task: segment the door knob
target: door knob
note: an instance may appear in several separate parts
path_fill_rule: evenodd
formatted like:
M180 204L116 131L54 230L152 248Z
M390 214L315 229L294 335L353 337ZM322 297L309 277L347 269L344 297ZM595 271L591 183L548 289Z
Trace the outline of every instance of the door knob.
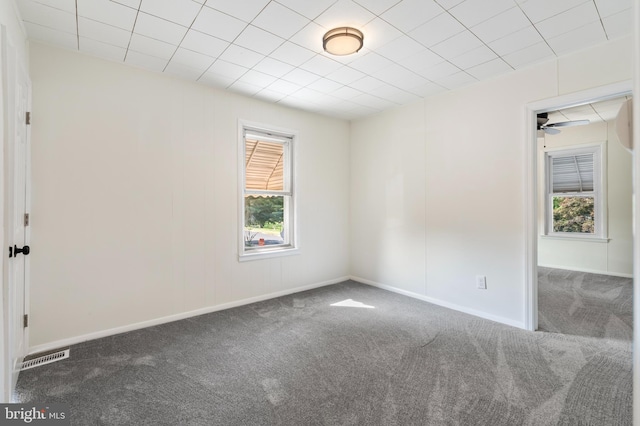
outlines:
M14 246L14 256L17 256L17 254L22 253L25 255L29 255L30 251L30 247L27 245L26 245L22 248L18 248L15 244Z

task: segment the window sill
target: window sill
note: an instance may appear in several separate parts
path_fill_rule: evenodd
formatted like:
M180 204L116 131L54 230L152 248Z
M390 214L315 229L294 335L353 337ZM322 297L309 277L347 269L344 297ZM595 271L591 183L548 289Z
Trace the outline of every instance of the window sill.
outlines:
M247 253L240 254L238 257L238 261L241 262L273 258L300 254L300 249L298 248L287 247L285 248L277 249L253 250Z
M541 239L556 240L579 241L598 243L608 243L611 239L598 237L582 236L558 235L541 235L540 237Z

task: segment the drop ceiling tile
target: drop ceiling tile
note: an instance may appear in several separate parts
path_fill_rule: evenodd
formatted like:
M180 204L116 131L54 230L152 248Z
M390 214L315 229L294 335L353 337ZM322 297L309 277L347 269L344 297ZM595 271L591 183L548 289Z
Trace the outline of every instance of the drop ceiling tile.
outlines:
M79 42L79 51L86 54L96 56L102 58L120 62L123 62L126 52L126 48L115 46L111 44L104 43L93 39L80 37Z
M493 60L476 66L471 68L466 69L465 71L479 80L486 80L495 76L509 72L514 69L501 59L498 58Z
M141 0L110 0L112 1L128 7L133 8L137 10L140 6L141 2Z
M247 83L240 81L236 81L227 88L229 90L243 95L250 96L254 95L263 89L262 87Z
M370 49L376 49L394 40L403 35L400 31L385 21L379 18L375 18L361 29L364 35L364 39L363 43Z
M269 4L269 0L244 0L240 1L220 0L207 0L205 4L207 7L212 8L224 13L235 17L245 22L250 22Z
M145 69L158 72L162 72L166 65L167 61L159 58L141 53L131 50L129 50L126 55L125 62L127 64L139 67Z
M604 42L607 40L604 30L600 21L596 21L574 30L554 38L548 39L547 41L555 53L559 55L574 51L593 45Z
M608 39L613 39L631 34L633 30L632 18L632 14L630 10L628 10L603 18L602 20Z
M294 93L302 88L302 87L296 84L280 79L275 82L268 87L268 89L272 90L288 95Z
M450 60L453 64L457 66L463 70L485 63L498 58L496 54L490 49L487 46L483 45L478 47L471 51L465 53L457 57Z
M333 5L338 0L315 0L311 1L289 0L276 0L281 4L298 13L308 18L313 20Z
M382 110L397 106L397 104L388 100L380 98L376 96L366 93L361 94L361 95L354 97L351 101L358 104L373 108Z
M208 7L203 7L191 28L212 36L231 42L239 35L246 26L244 22L231 16ZM241 3L239 2L228 2L231 3Z
M142 35L175 45L178 45L184 37L187 31L186 27L165 20L145 13L139 13L134 28L134 33Z
M316 104L320 104L324 102L322 99L327 97L327 95L321 93L309 88L302 88L293 94L294 97L312 102Z
M79 16L78 21L78 27L80 36L99 42L106 43L114 46L118 46L124 48L128 47L131 35L129 31L85 18Z
M472 32L485 43L488 43L527 27L531 25L531 23L519 7L514 7L471 28Z
M220 88L225 88L232 84L236 80L231 78L222 76L214 73L206 73L200 77L199 81L212 86Z
M71 13L75 15L76 11L76 4L75 0L36 0L38 3L52 7L58 9ZM24 1L18 1L17 3L18 7Z
M188 80L193 81L197 81L202 74L202 71L194 69L183 64L172 61L164 68L164 73L165 73Z
M371 52L366 55L358 59L350 64L349 66L362 72L366 74L372 74L378 71L390 66L394 64L394 62L374 52Z
M329 29L346 26L353 27L357 29L361 29L376 16L351 0L339 0L337 2L314 20L318 24Z
M192 24L196 16L201 9L201 5L197 4L190 0L158 0L148 1L149 0L141 2L140 7L140 11L175 23L183 26L188 27Z
M24 24L31 40L35 40L49 44L75 50L78 48L78 42L77 35L52 29L41 25L25 22Z
M338 62L331 59L325 56L318 54L300 66L303 69L321 76L325 76L330 73L335 71L343 66L343 65Z
M263 54L268 55L281 45L285 40L273 34L249 24L233 43L238 45Z
M285 97L286 95L279 92L268 89L264 89L262 90L253 96L255 97L269 102L277 102Z
M132 30L135 22L138 11L124 5L107 0L82 0L77 2L77 10L78 16L81 16L121 28L130 31Z
M430 20L443 13L444 9L432 0L404 0L382 14L381 18L402 31L407 33ZM421 11L418 13L415 11Z
M411 38L405 35L404 35L377 49L375 52L393 61L399 61L411 56L415 55L424 50L424 46L423 46Z
M213 57L218 57L231 43L220 39L200 32L195 30L189 30L183 40L180 46L189 50Z
M277 80L277 78L273 76L253 70L250 70L241 77L240 77L238 81L254 85L263 88L268 86Z
M249 70L248 68L218 59L207 71L207 73L210 73L230 79L235 80L239 78Z
M534 24L546 19L560 14L579 5L592 0L527 0L523 1L519 1L519 6Z
M21 16L25 22L36 24L55 30L74 34L77 32L76 27L76 19L75 14L71 13L29 0L23 0L18 3L20 7Z
M301 65L313 57L315 53L307 49L290 42L286 42L273 52L270 56L271 57L297 67Z
M545 42L541 42L504 56L503 59L511 66L516 69L521 68L532 63L539 62L545 59L555 57L553 52Z
M469 28L493 17L513 7L514 3L513 0L493 0L489 1L483 0L467 0L450 9L449 12L459 21L464 25Z
M337 82L347 85L351 83L364 77L366 75L361 72L347 66L343 66L343 67L327 75L326 77Z
M365 93L372 93L376 89L382 85L387 84L380 80L370 76L366 76L350 84L349 86Z
M251 23L256 26L279 36L283 38L288 39L296 33L304 28L311 20L275 2L271 2Z
M420 97L414 94L390 85L386 84L374 90L373 94L384 99L400 104L412 102L418 100Z
M438 93L444 92L446 89L442 86L436 83L430 82L426 84L418 87L410 89L411 93L421 97L426 97L434 95Z
M526 48L544 41L543 40L539 33L534 28L530 26L504 37L503 37L488 44L498 55L503 56Z
M465 72L460 72L436 81L437 84L442 86L450 90L462 87L477 82L476 78L470 75Z
M282 77L282 79L302 86L306 86L314 82L321 77L317 75L299 68L293 70L289 73Z
M442 14L411 31L409 35L414 39L427 47L431 47L465 30L465 29L460 23L447 13Z
M310 22L305 27L289 39L290 42L306 48L314 52L319 53L323 52L322 37L328 31L314 22Z
M345 85L326 78L322 78L307 86L307 87L322 93L329 94Z
M176 50L177 47L171 44L137 34L133 34L130 41L129 49L147 55L162 59L166 62L173 54Z
M205 55L180 47L175 53L171 59L171 63L177 63L198 71L201 74L211 66L214 62L215 58Z
M463 2L465 0L437 0L437 1L443 8L448 10Z
M474 35L468 31L464 31L432 47L431 50L445 59L451 59L459 56L484 44Z
M424 50L402 60L396 61L401 65L421 75L426 70L445 61L443 58L429 50Z
M457 73L461 71L458 67L448 62L442 62L424 70L419 74L429 80L434 81L444 78Z
M265 73L272 76L277 77L281 77L296 68L291 65L285 63L271 58L267 57L259 63L253 67L254 70Z
M419 75L396 64L392 65L372 74L372 76L402 89L408 90L407 89L422 85L427 83L424 77Z
M376 15L380 15L402 1L400 0L353 0L358 4L366 9Z
M560 35L581 27L592 22L599 21L600 18L594 5L593 2L588 2L560 14L547 19L536 24L538 30L545 39L549 39Z
M232 44L218 57L225 61L239 65L248 68L252 68L266 57L264 55L257 53L245 48Z
M603 18L619 13L623 11L627 11L633 7L632 0L595 0L596 5L599 13L602 18Z
M334 91L331 94L331 95L341 99L348 100L350 100L362 94L362 92L347 86L344 86Z

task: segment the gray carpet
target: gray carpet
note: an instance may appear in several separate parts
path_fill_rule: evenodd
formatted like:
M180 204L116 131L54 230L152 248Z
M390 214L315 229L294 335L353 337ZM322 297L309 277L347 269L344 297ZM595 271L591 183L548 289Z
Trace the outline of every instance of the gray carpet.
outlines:
M539 267L538 271L539 283L539 330L544 331L575 335L631 341L633 333L633 279Z
M631 341L543 332L527 332L350 281L306 292L72 346L70 359L21 372L16 395L18 400L69 404L73 425L537 425L631 425ZM329 306L348 299L375 307L371 308Z

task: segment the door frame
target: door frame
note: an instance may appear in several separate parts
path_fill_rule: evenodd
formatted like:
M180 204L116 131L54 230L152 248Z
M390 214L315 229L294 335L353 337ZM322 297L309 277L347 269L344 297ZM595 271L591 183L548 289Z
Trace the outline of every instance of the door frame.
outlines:
M538 165L537 132L537 117L538 113L573 107L623 96L632 95L633 89L633 79L621 82L530 103L525 106L526 123L525 152L524 158L525 184L525 283L524 306L524 321L525 329L535 331L538 326L538 283L537 274L538 252L538 186L537 181ZM634 164L633 168L634 174L639 171ZM638 246L634 244L634 253L638 252ZM638 188L634 185L634 190Z

